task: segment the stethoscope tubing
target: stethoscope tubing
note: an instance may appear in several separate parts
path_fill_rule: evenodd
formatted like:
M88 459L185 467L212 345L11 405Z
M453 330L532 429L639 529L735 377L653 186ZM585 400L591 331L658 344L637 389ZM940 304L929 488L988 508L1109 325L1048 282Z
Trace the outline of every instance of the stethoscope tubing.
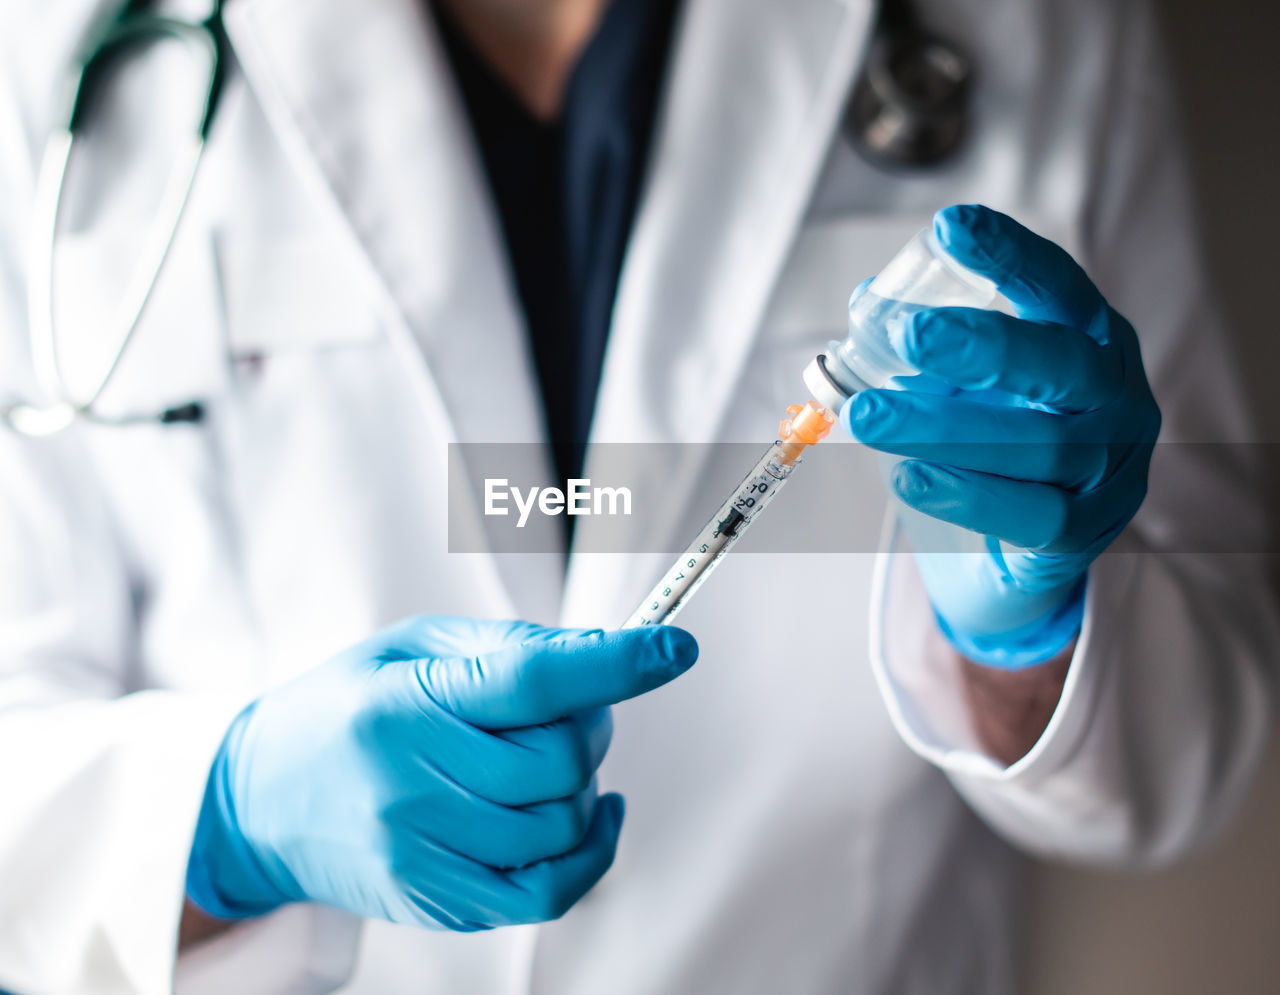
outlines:
M131 0L95 34L69 75L64 123L51 133L42 156L37 180L28 268L28 325L32 360L39 389L51 403L41 406L21 402L0 410L0 419L22 435L49 436L79 420L110 426L199 420L204 408L191 402L153 415L100 415L94 408L115 376L137 330L168 259L196 181L224 81L224 35L221 22L221 0L217 0L206 21L188 22L148 13L138 0ZM206 98L194 134L179 147L157 211L109 327L117 329L106 367L81 397L73 397L62 365L55 300L55 264L58 228L68 169L92 91L110 57L136 45L168 39L181 41L208 60Z

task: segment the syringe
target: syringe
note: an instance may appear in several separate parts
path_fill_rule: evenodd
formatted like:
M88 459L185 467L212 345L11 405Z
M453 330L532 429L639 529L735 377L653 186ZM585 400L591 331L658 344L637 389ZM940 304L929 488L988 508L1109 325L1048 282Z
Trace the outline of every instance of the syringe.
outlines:
M812 402L790 406L779 428L779 437L767 451L621 627L625 629L670 622L683 608L717 565L789 479L805 448L824 439L830 432L835 420L831 411Z

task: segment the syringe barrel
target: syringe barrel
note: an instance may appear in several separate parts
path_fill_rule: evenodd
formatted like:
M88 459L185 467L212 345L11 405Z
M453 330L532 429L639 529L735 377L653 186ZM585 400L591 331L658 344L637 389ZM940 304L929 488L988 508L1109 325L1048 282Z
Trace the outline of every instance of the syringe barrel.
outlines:
M681 554L621 627L625 629L671 622L749 526L754 518L771 502L800 460L782 461L779 443L774 443Z

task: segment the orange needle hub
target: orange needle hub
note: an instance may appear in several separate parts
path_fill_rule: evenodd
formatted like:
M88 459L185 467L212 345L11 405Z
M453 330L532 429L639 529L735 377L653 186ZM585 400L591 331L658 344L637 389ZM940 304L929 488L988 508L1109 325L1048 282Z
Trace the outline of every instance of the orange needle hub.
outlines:
M779 426L779 445L782 461L791 466L807 447L816 444L828 436L835 422L835 416L830 410L811 401L803 405L790 405L787 410L788 417L783 419Z

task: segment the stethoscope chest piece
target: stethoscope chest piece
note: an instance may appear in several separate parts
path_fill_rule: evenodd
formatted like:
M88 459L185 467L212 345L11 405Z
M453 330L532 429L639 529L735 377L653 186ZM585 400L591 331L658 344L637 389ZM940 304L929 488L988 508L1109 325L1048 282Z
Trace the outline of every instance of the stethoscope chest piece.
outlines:
M14 430L27 437L40 438L53 435L69 427L77 416L75 407L64 402L45 407L23 404L17 404L0 411L0 418Z
M865 65L846 110L845 129L861 155L878 166L894 169L934 166L957 152L965 137L969 122L968 103L972 72L970 60L956 48L930 33L915 31L876 31Z

